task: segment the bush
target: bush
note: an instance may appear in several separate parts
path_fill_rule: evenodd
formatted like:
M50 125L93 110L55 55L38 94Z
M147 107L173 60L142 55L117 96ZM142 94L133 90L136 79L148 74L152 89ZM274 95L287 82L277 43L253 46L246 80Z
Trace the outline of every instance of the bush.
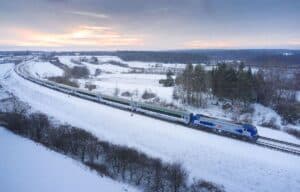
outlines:
M84 67L77 66L73 67L70 71L70 73L71 77L76 78L88 78L88 77L90 74L89 69L88 71L87 67Z
M159 80L159 84L163 84L164 87L171 87L175 85L175 81L172 76L174 75L174 73L170 71L168 71L166 75L166 79L161 79Z
M78 88L79 86L79 85L76 81L72 80L71 80L66 76L58 76L56 77L49 77L48 80L53 81L57 83L66 85Z
M124 91L126 92L121 93L121 96L127 97L131 97L133 94L128 91Z
M148 90L144 91L143 95L142 93L142 98L146 100L149 99L156 97L156 94L148 91L146 91Z
M55 151L62 153L82 162L91 169L95 170L98 174L107 176L119 181L122 181L140 187L145 191L154 192L165 191L182 192L187 191L197 192L203 190L215 192L222 192L223 190L216 185L205 181L195 181L196 184L188 186L188 174L179 163L171 164L167 163L163 163L160 159L152 158L143 153L131 148L112 144L104 141L100 141L97 137L86 131L78 128L67 125L60 125L55 128L46 115L39 113L35 113L28 115L25 113L2 113L1 117L7 124L7 128L15 133L31 139Z
M289 134L294 136L299 139L300 139L300 130L293 129L291 128L287 128L285 131Z
M298 123L296 122L300 120L300 103L294 102L287 102L283 103L279 103L276 107L276 110L284 119L285 120L289 123Z
M90 91L94 89L96 89L96 85L88 83L85 83L85 88L89 90Z
M263 122L261 125L261 126L270 128L278 130L281 128L277 125L276 124L276 118L272 117L268 122Z
M191 188L190 192L204 192L208 191L209 192L225 192L224 188L221 186L217 186L217 185L210 182L205 181L201 180L199 181L194 181L192 185L191 184Z
M95 71L94 77L95 76L97 76L101 74L101 69L97 68Z
M159 84L161 84L165 87L170 87L174 86L175 82L174 83L174 79L160 79L159 82Z

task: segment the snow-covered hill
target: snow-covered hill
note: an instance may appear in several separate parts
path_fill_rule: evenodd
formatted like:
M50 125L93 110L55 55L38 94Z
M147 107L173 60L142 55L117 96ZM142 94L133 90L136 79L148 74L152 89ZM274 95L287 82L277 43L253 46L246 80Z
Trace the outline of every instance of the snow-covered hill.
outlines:
M64 72L63 70L55 66L48 62L35 61L31 61L26 64L26 69L31 72L30 73L36 77L42 78L46 78L54 76L62 76Z
M137 192L138 190L105 177L101 177L95 172L91 171L79 163L58 153L51 151L40 145L38 145L27 139L17 136L1 127L0 128L0 151L1 155L0 162L0 190L4 192L67 192L94 192L98 191L113 192Z

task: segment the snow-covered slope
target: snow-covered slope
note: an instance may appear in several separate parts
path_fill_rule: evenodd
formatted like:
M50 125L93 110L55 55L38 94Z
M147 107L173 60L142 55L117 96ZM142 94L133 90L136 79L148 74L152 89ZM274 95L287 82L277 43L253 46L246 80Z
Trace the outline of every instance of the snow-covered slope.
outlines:
M105 177L101 177L95 172L91 171L77 162L58 153L48 150L40 145L38 145L27 139L15 135L1 127L0 128L0 152L1 156L0 161L0 191L7 192L70 192L96 192L100 191L111 192L136 192L137 190L124 184L119 183Z
M99 58L100 64L93 64L86 62L81 62L81 64L77 64L71 61L73 60L78 61L79 59L79 57L73 56L60 56L58 57L60 61L60 62L66 65L71 68L77 66L86 66L89 70L92 75L95 74L96 69L100 69L102 72L111 73L116 73L129 72L131 69L124 67L119 66L106 63L107 61L111 61L113 59L114 62L117 59L113 57L106 57L100 59ZM109 59L111 58L111 60Z
M25 65L28 71L30 71L31 74L37 77L45 78L55 76L62 76L64 72L63 71L63 70L56 66L48 62L44 62L36 61L31 60L30 62Z
M102 72L109 73L123 73L128 72L131 70L128 68L119 66L110 64L109 63L97 64L93 64L85 62L82 62L82 64L88 68L91 74L95 74L96 69L100 69Z
M115 144L126 145L142 151L154 157L158 157L169 162L182 162L183 166L189 171L192 177L201 178L221 184L223 184L228 191L238 192L263 191L267 192L282 191L300 191L300 167L299 165L300 157L276 151L228 138L219 136L173 124L140 115L135 115L131 116L128 112L97 104L50 90L22 79L13 72L10 77L3 81L5 88L10 90L22 100L29 103L35 110L39 110L62 121L90 131L98 137L103 140L109 141Z
M71 61L73 59L77 59L80 57L74 56L60 56L58 57L60 62L68 66L68 67L81 66L77 64L76 64Z

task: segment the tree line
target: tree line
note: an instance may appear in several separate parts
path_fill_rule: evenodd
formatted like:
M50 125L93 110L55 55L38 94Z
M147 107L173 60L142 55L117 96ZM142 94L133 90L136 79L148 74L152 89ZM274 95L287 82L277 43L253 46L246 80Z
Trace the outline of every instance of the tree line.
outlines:
M294 123L300 119L300 106L296 99L296 90L299 89L299 74L297 73L288 77L282 75L280 70L258 70L255 74L250 67L246 68L242 62L237 68L229 65L223 64L218 65L210 71L205 70L202 65L198 65L194 66L190 64L187 65L183 72L176 77L173 98L182 100L185 103L195 106L206 106L208 99L213 97L222 100L228 100L233 104L237 103L242 104L246 107L251 103L256 102L272 108L282 115L287 122Z

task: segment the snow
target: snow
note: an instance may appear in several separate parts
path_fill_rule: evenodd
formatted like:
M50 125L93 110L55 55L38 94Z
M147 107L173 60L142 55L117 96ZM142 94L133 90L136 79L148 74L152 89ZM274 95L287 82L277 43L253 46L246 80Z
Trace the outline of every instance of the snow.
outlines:
M60 56L58 57L60 62L68 66L68 67L72 67L71 68L75 66L81 66L77 64L76 64L71 61L73 59L77 59L80 57L76 56Z
M106 63L112 60L125 63L126 62L117 57L113 56L98 56L99 65L83 62L83 64L88 67L92 75L98 67L100 69L104 72L108 72L110 74L104 73L94 78L86 79L81 79L78 81L81 88L85 88L85 83L90 83L96 85L96 89L92 92L98 92L103 94L114 95L116 88L119 89L120 94L124 92L128 91L134 94L133 99L141 101L141 97L145 90L155 93L160 99L162 101L174 104L181 108L183 107L194 113L200 113L205 115L227 120L232 121L234 113L225 111L219 106L210 104L205 108L195 108L188 106L186 106L178 102L173 100L173 87L164 87L158 83L159 80L167 77L165 75L155 74L143 74L125 73L130 70L129 68L121 67L109 64ZM299 143L298 139L282 131L278 131L260 126L265 123L266 124L273 120L276 126L282 130L286 127L282 122L281 117L273 110L267 107L265 107L259 104L254 104L254 113L252 117L252 124L256 126L261 136L270 137L271 135L280 140ZM80 57L76 56L60 56L59 58L70 66L83 66L72 63L71 59L79 60ZM296 129L300 129L300 126L288 125L287 127ZM42 75L47 68L41 68L38 74ZM144 61L141 66L147 66ZM30 72L35 70L30 68ZM83 56L89 58L92 56ZM165 64L169 66L173 64Z
M82 64L84 64L89 70L91 74L95 74L96 69L100 69L102 72L109 73L123 73L128 72L131 70L128 68L119 66L110 64L109 63L99 64L91 64L86 62L82 62Z
M273 124L278 127L281 127L282 125L282 120L280 116L273 110L260 104L254 104L254 106L253 121L254 124L259 125L270 122L274 121L273 122Z
M56 66L48 62L44 62L31 60L25 65L28 72L29 70L31 74L37 77L46 78L54 76L62 76L64 72L63 71L63 70Z
M96 172L91 171L76 161L55 152L48 150L44 147L24 138L17 136L1 127L0 128L0 153L2 154L0 160L0 175L1 191L10 192L61 192L72 191L77 192L94 191L117 192L135 192L137 190L124 184L119 183L108 178L99 176Z
M82 62L82 65L73 63L71 60L79 60L80 57L84 57L82 56L60 56L58 57L60 61L60 62L66 65L71 68L77 66L86 66L89 70L92 75L95 74L96 69L100 69L102 72L111 73L119 73L128 72L131 70L128 68L110 64L106 62L113 60L114 61L116 61L116 58L112 57L100 57L99 62L102 64L93 64L86 62Z
M142 68L147 69L157 67L157 66L166 68L170 67L175 68L181 68L183 69L186 65L187 64L173 63L169 63L151 62L131 61L125 61L120 58L116 56L96 56L100 64L106 64L110 62L110 61L119 62L127 65L132 68ZM76 66L71 60L72 59L78 60L78 59L83 57L90 58L91 58L91 56L87 56L81 55L83 56L58 56L59 59L62 63L67 65L71 67Z
M120 91L120 93L127 91L132 93L137 91L139 99L146 89L151 91L157 94L160 98L170 102L172 101L172 97L173 87L164 87L160 84L158 80L166 78L165 75L147 74L103 74L96 79L90 80L87 81L94 83L93 84L97 85L97 89L94 91L112 95L117 87ZM84 84L85 80L80 84Z
M29 103L36 110L41 111L59 120L90 131L102 140L108 141L115 144L124 145L135 148L153 157L161 158L162 160L170 162L181 162L191 175L190 179L194 177L204 179L224 185L227 191L239 192L241 191L245 192L262 191L268 192L279 191L287 191L296 192L300 191L300 169L298 156L292 155L236 140L184 127L180 125L169 123L137 114L131 116L129 112L124 111L98 104L60 93L24 80L12 71L10 78L3 80L4 87L15 94L22 100Z

